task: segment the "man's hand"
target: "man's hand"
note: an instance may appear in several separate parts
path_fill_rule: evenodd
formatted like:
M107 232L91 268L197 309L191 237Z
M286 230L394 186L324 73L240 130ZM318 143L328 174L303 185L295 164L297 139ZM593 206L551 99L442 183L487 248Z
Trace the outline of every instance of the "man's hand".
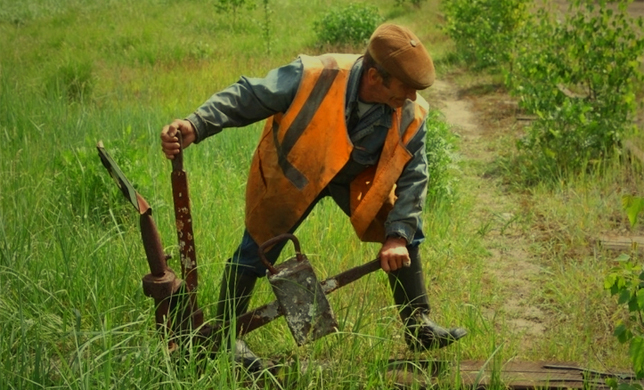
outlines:
M187 148L196 138L195 130L189 121L185 120L176 119L171 124L164 127L161 133L162 149L167 159L174 159L174 156L179 153L180 149L179 140L177 136L177 131L180 131L183 139L183 148Z
M411 262L408 251L406 247L407 243L404 238L397 238L391 237L386 240L379 253L381 267L386 273L402 268L403 266L407 267L411 266Z

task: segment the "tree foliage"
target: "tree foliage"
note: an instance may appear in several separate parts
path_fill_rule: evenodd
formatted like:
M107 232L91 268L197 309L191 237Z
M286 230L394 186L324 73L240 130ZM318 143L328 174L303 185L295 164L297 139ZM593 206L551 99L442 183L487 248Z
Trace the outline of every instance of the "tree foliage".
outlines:
M516 35L528 18L528 8L529 0L452 0L441 2L441 8L445 15L446 22L444 28L445 32L454 40L459 54L471 66L476 69L486 68L507 63L510 57L510 51L514 44Z
M353 3L345 7L332 9L314 23L314 29L317 35L318 43L323 44L341 45L346 44L363 44L367 42L375 29L383 20L376 6L364 4Z
M528 183L554 177L564 172L577 172L613 155L623 138L635 128L632 121L637 105L635 94L643 79L640 69L639 57L644 49L644 41L641 37L642 18L632 19L626 12L627 1L616 1L617 9L606 1L574 0L562 21L558 20L559 15L544 7L527 25L517 43L511 68L507 76L507 83L513 94L519 97L521 107L538 117L530 126L527 136L517 144L522 157L521 173Z

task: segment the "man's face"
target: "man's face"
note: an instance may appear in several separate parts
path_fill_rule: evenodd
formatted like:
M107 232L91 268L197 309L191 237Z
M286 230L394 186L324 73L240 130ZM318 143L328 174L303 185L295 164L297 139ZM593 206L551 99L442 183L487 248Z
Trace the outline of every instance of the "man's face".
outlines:
M395 77L390 77L389 82L385 84L384 79L380 78L381 81L376 89L379 102L386 104L395 109L403 106L407 98L415 102L417 95L417 91L416 89L405 84Z

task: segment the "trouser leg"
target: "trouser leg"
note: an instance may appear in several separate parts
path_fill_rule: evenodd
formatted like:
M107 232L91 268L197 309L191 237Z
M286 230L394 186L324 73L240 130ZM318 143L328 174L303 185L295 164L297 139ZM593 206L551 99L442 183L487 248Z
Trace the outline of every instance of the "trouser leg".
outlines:
M252 273L247 273L239 272L239 267L232 263L228 262L225 267L221 282L218 302L217 303L215 320L219 322L226 322L246 312L248 308L257 279L257 276Z
M224 325L248 311L249 305L254 287L258 278L266 275L266 268L259 258L258 252L259 246L245 229L240 245L235 251L233 256L226 264L220 287L219 297L216 309L216 320L219 324ZM218 348L229 348L234 342L235 359L249 369L253 370L262 368L261 362L243 341L236 339L236 331L230 326L223 326L214 341ZM272 264L276 262L287 241L275 244L265 255L266 259ZM328 191L323 191L289 232L293 233L308 215L319 200L328 195Z
M389 273L389 282L392 290L394 301L398 307L401 320L405 326L405 339L410 349L417 351L444 347L465 336L468 332L462 328L454 328L446 329L432 322L429 317L430 311L430 306L426 290L418 246L408 246L411 261L411 265Z
M229 261L226 265L222 278L219 296L216 308L215 321L221 326L219 331L214 340L216 350L233 350L235 360L246 368L252 371L258 371L265 368L261 361L248 347L243 340L236 340L236 324L234 319L247 311L248 309L254 287L258 277L252 273L246 273L240 272L239 266Z

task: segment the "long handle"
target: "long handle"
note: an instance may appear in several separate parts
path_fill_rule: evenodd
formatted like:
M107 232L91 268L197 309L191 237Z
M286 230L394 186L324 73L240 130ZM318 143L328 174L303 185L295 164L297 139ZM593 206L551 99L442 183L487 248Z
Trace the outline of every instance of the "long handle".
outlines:
M284 314L281 310L277 300L276 300L237 317L237 329L240 336L248 333L280 317ZM362 265L352 268L337 275L328 278L321 282L322 289L326 295L361 278L364 276L381 268L379 258Z
M190 200L187 179L187 175L183 167L183 159L182 140L181 133L177 132L180 146L179 152L172 161L173 170L171 176L173 197L178 241L182 274L182 278L186 281L187 287L189 292L196 290L198 284L197 263L192 223Z
M182 134L180 130L177 130L176 136L177 136L179 143L179 153L173 157L172 163L173 171L183 171L183 145Z
M380 259L378 258L362 265L352 268L337 275L329 278L321 282L322 288L325 294L328 294L359 279L368 274L381 269Z
M183 158L182 141L181 132L177 133L180 146L179 152L172 161L173 169L171 175L173 197L175 213L176 226L179 248L182 277L185 281L186 291L188 295L188 304L183 315L184 320L190 318L190 322L188 326L194 328L201 326L203 322L203 314L198 308L196 291L197 293L198 281L197 262L193 231L189 192L188 188L187 175L183 168Z

